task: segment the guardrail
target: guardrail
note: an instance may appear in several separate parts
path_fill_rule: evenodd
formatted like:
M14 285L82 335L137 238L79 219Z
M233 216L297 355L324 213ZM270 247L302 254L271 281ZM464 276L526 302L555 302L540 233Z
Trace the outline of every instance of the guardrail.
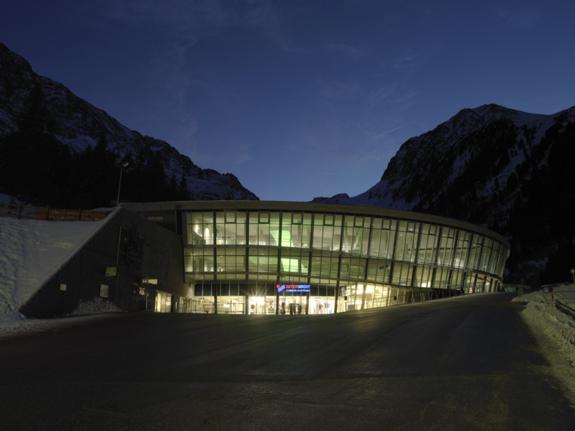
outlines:
M575 291L575 286L571 286L566 283L553 283L551 284L545 284L541 286L542 291L547 293L546 297L549 305L553 306L562 313L566 314L575 319L575 308L565 301L566 297L570 298L569 303L573 302ZM562 290L563 291L557 289L568 287L568 291Z
M9 217L40 220L63 221L96 221L104 219L108 215L110 211L102 210L63 209L46 207L38 207L20 204L0 204L0 216Z
M571 317L575 319L575 309L568 305L558 300L555 300L555 307L560 311L571 316Z

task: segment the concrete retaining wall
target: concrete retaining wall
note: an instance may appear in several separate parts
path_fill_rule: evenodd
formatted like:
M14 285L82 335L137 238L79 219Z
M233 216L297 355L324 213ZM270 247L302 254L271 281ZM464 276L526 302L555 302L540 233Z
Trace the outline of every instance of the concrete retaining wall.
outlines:
M125 209L120 209L109 215L105 223L51 278L47 280L33 297L19 309L27 317L50 317L70 313L82 302L107 295L109 300L125 310L132 311L143 309L147 303L149 310L153 305L156 290L172 293L175 298L185 295L182 248L182 241L180 236ZM142 281L147 279L152 281L157 280L157 284L147 284Z

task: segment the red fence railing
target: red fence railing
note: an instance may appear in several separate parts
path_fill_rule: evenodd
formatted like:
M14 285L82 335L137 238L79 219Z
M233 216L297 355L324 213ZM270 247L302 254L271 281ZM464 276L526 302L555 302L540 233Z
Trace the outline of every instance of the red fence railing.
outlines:
M0 204L0 216L41 220L66 221L96 221L104 219L112 210L93 210L71 209L62 209L46 207L38 207L27 205L10 203L8 204Z

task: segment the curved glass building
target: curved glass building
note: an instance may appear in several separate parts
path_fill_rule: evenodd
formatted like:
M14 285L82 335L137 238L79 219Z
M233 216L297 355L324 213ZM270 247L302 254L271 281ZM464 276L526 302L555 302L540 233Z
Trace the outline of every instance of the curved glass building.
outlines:
M487 229L457 220L424 214L371 207L307 203L252 201L191 201L183 202L139 204L128 205L146 217L179 232L183 240L183 269L190 292L186 298L180 298L178 308L184 311L204 313L257 314L325 314L382 307L455 295L482 292L493 292L501 289L504 266L509 253L509 245L503 237Z

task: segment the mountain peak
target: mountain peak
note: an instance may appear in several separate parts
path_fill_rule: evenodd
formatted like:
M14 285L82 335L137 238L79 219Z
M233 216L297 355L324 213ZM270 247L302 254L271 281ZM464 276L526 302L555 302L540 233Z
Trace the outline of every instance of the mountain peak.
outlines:
M4 44L0 40L0 66L2 69L11 68L20 68L20 70L29 73L33 73L32 67L28 61L25 58L11 50Z
M105 143L106 148L119 158L128 156L141 158L143 165L155 159L159 162L167 177L185 184L190 195L196 199L258 199L253 193L243 187L236 177L222 174L212 170L208 172L194 165L190 159L166 142L146 136L125 126L104 111L77 96L64 85L35 73L28 61L8 48L5 44L0 43L0 140L6 140L15 135L25 133L48 136L69 148L77 154L95 147L98 142ZM0 190L7 184L0 184Z
M491 112L512 111L516 111L514 110L506 107L495 103L487 103L489 104L484 104L474 108L470 108L473 110L480 113L487 112Z
M495 104L487 104L462 110L430 131L406 141L390 161L380 181L360 195L345 199L341 203L379 206L397 209L412 210L452 217L487 226L510 238L513 253L508 275L512 280L530 283L546 277L548 282L554 277L567 277L575 242L571 220L565 217L565 209L573 207L573 194L568 185L574 184L574 174L570 164L573 159L573 137L575 133L575 107L549 115L527 113ZM333 202L334 197L318 201ZM555 239L552 232L561 232Z

